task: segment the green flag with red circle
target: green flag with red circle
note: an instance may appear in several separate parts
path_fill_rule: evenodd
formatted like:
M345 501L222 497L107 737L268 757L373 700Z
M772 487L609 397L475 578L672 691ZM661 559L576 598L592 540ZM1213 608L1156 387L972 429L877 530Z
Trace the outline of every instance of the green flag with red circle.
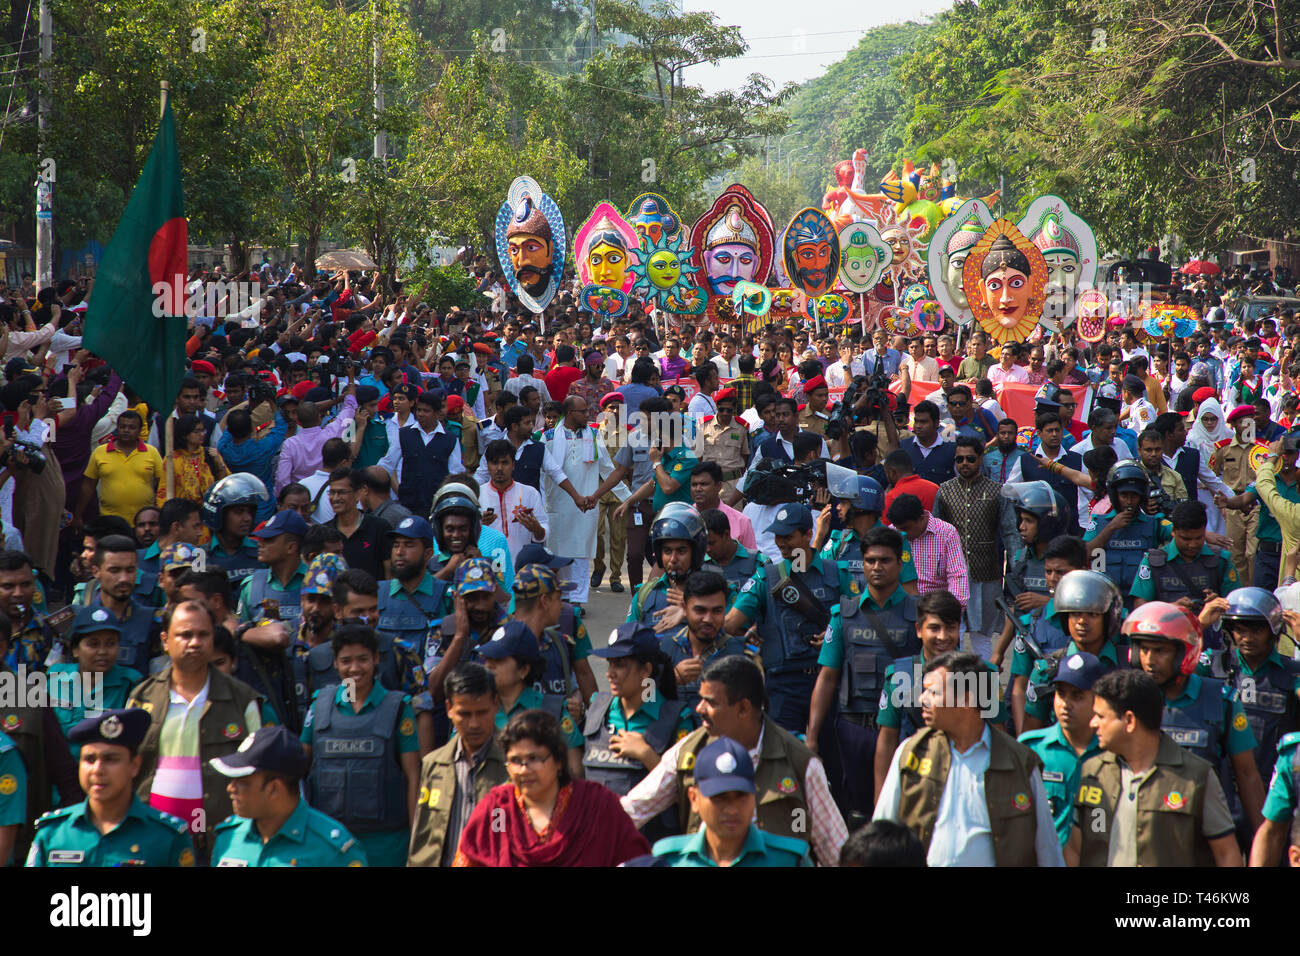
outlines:
M187 227L180 167L171 103L167 104L143 171L96 272L83 333L83 346L109 363L152 410L166 412L172 406L185 373L187 322L185 311L185 287L187 279Z

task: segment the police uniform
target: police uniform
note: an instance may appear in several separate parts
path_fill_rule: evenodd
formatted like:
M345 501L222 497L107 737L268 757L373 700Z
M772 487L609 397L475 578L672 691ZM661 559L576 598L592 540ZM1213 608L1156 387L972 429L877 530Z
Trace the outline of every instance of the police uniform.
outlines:
M255 819L231 816L216 826L214 832L213 865L219 867L263 867L296 866L314 867L367 866L364 849L342 824L308 805L306 801L298 796L295 808L273 836L264 839ZM260 728L246 738L237 751L210 761L216 771L227 777L244 777L261 770L277 773L294 780L300 779L307 769L307 759L300 743L282 726Z
M380 581L378 595L378 630L391 635L399 644L415 653L421 660L427 656L427 638L432 624L444 617L446 601L451 598L446 583L434 577L427 571L413 590L407 590L398 579Z
M1277 758L1270 781L1263 808L1263 816L1271 821L1289 824L1297 811L1297 796L1300 792L1300 731L1284 734L1278 743Z
M1162 601L1173 603L1186 596L1199 603L1205 602L1204 590L1224 596L1239 586L1238 574L1227 553L1204 544L1194 560L1190 562L1182 556L1173 540L1167 544L1153 549L1144 556L1139 564L1130 592L1131 597L1145 601ZM1206 629L1206 643L1210 646L1218 646L1218 626Z
M27 773L22 757L13 741L4 732L0 730L0 828L8 826L23 826L27 821ZM0 859L0 868L7 866L11 862L7 859Z
M719 633L713 644L698 655L702 662L701 674L713 661L727 656L743 654L752 658L758 655L758 646L747 644L745 638ZM674 634L662 636L659 643L660 650L667 655L673 667L685 660L694 659L696 655L687 631L680 631ZM693 714L700 701L699 690L701 681L697 679L688 683L677 682L678 698Z
M898 730L900 740L908 738L924 725L919 702L925 661L921 653L892 660L885 669L875 722L877 728L887 727ZM1006 710L1000 700L989 721L996 726L1006 721ZM997 668L985 660L984 665L989 674L998 674Z
M1256 540L1261 509L1255 504L1247 511L1225 508L1224 515L1226 528L1225 533L1233 542L1231 553L1240 578L1246 586L1252 583L1250 563L1256 553L1250 544ZM1252 486L1256 470L1249 460L1255 443L1239 443L1234 435L1232 439L1217 447L1210 461L1211 468L1218 473L1235 494L1240 495Z
M545 694L534 685L526 687L508 710L503 699L495 719L497 729L504 729L512 717L527 710L540 709L549 713L559 721L568 748L579 749L583 748L583 737L567 710L565 697L561 695ZM524 660L537 660L541 656L537 638L522 621L511 620L496 631L491 639L479 646L478 652L484 659L502 659L509 657ZM554 571L543 565L525 565L519 579L532 587L535 577L547 578L548 585L553 582L558 590L559 582Z
M668 592L672 585L667 573L662 573L652 580L646 581L634 591L625 623L639 622L654 625L656 614L669 607ZM701 567L693 570L723 570L706 556ZM663 632L667 637L685 633L686 626L684 622L674 630ZM727 609L731 609L735 594L729 586Z
M234 552L228 552L221 543L218 537L214 534L208 550L208 563L214 569L225 571L231 582L242 587L243 581L264 566L258 561L256 541L246 537Z
M1262 779L1266 777L1276 762L1279 739L1300 727L1300 662L1284 658L1273 649L1256 670L1251 670L1236 647L1230 647L1218 652L1205 652L1202 656L1196 672L1200 676L1222 679L1241 705L1257 743L1255 758Z
M1094 732L1084 752L1080 755L1068 740L1058 723L1046 728L1028 731L1018 737L1019 742L1029 747L1043 762L1042 778L1050 809L1062 846L1068 841L1073 823L1074 809L1073 800L1078 791L1080 774L1083 762L1102 753Z
M273 577L269 569L261 568L246 578L241 588L238 600L238 618L242 623L255 622L267 619L268 615L262 605L263 600L274 600L279 607L278 618L292 628L296 626L301 615L301 589L306 577L307 565L301 562L286 585Z
M752 552L737 542L736 550L731 560L725 565L715 562L715 566L720 570L728 584L728 601L754 574L759 564L769 563L767 556L760 551Z
M702 797L711 798L724 793L747 793L758 797L755 768L747 750L734 739L720 737L708 743L695 756L691 769L693 785ZM804 840L762 829L751 820L741 850L729 865L735 867L782 867L811 866L808 843ZM718 867L707 841L706 825L701 824L696 832L659 840L653 847L653 854L675 867Z
M721 425L715 417L703 424L699 431L699 460L714 462L722 469L724 483L730 490L744 472L750 453L750 440L745 424L735 418L726 426Z
M808 431L824 437L826 426L829 421L829 416L824 412L815 412L810 408L806 407L798 413L798 425L801 430Z
M1129 594L1141 563L1151 549L1164 546L1172 540L1172 523L1165 518L1146 514L1140 510L1126 526L1118 529L1112 534L1104 549L1105 559L1104 573L1113 580L1124 594ZM1113 509L1102 515L1093 515L1083 537L1085 545L1095 539L1119 513Z
M91 817L89 800L47 813L36 821L36 834L27 858L27 867L193 866L196 859L187 822L149 806L133 793L126 815L118 825L102 835ZM149 715L139 710L113 709L83 720L71 731L70 740L75 744L102 743L124 746L133 756L149 731Z
M348 827L358 837L370 866L401 866L405 863L410 831L406 779L400 761L401 755L420 752L414 714L409 697L376 681L359 710L353 708L348 686L341 685L316 693L300 734L301 743L312 748L313 758L305 790L312 806Z
M130 690L143 680L143 676L134 670L116 664L106 673L81 672L77 663L63 663L51 666L48 672L51 705L65 734L70 735L72 729L84 719L101 716L104 711L125 708ZM102 710L86 709L87 681L95 682L96 678L102 678ZM69 749L75 758L79 755L81 746L73 745Z
M1048 604L1019 616L1019 621L1045 655L1067 646L1069 638L1055 622L1056 613L1054 599L1049 599ZM1017 635L1013 642L1010 672L1013 681L1016 676L1031 677L1036 659L1023 637Z
M1063 651L1054 652L1048 659L1040 659L1034 662L1026 691L1025 716L1034 718L1045 725L1054 724L1056 719L1053 706L1055 673L1061 659L1070 655L1084 652L1071 639ZM1114 638L1106 640L1096 654L1107 671L1123 666L1127 666L1129 653L1127 639L1119 635Z
M1256 484L1252 482L1245 491L1255 494L1258 500L1258 525L1256 535L1256 547L1252 570L1252 584L1271 590L1277 586L1282 549L1283 534L1276 517L1259 494ZM1300 504L1300 481L1288 483L1274 470L1272 474L1274 491L1285 501Z
M835 561L844 570L848 572L851 581L857 584L858 593L866 589L866 583L861 544L857 534L851 529L838 529L830 532L829 538L819 555L823 561ZM918 581L918 577L910 546L904 537L899 584L906 584Z

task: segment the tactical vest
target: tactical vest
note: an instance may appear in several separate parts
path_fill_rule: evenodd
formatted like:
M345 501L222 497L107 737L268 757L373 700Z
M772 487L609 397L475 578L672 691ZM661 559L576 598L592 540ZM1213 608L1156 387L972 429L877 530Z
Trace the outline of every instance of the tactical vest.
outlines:
M426 445L423 433L417 428L404 428L398 430L401 453L402 475L398 488L398 502L414 514L424 516L429 514L435 491L447 476L450 457L457 444L457 440L444 430L433 436Z
M1105 549L1105 572L1117 585L1124 595L1128 595L1142 560L1150 550L1156 547L1156 525L1154 520L1146 515L1139 514L1127 526L1116 531L1111 537Z
M588 708L582 734L586 739L583 761L586 779L604 785L620 796L625 795L648 774L643 762L614 753L610 746L610 737L613 732L612 725L606 718L614 698L610 692L597 693ZM659 716L643 733L647 744L658 754L663 754L671 746L684 709L677 700L662 700Z
M543 693L557 694L567 697L574 689L572 676L574 643L576 643L576 617L573 606L564 601L561 611L560 620L554 629L543 635L544 646L540 648L544 664L544 671L536 686Z
M438 867L443 863L458 782L454 760L456 744L454 740L425 757L421 769L420 786L407 866ZM493 742L473 778L474 804L482 800L492 787L510 782L499 745Z
M1188 752L1180 752L1166 736L1157 754L1155 771L1139 789L1136 807L1136 861L1138 866L1215 866L1213 854L1201 831L1208 776L1215 771L1210 764ZM1081 820L1078 829L1081 834L1080 866L1107 867L1116 806L1122 794L1121 768L1113 754L1104 753L1083 762L1076 805Z
M306 681L301 691L295 685L295 691L301 701L304 695L309 702L313 692L340 684L341 680L334 666L334 656L331 642L326 641L309 649L306 660ZM387 688L401 688L404 682L399 670L395 648L396 642L392 635L385 633L378 633L379 660L375 680Z
M229 817L233 810L226 788L229 779L212 767L209 761L234 753L249 732L244 715L251 703L260 711L261 697L252 687L210 666L207 703L200 718L199 731L199 753L204 799L205 828L194 830L194 821L188 821L200 850L210 845L210 835L215 824ZM131 691L126 706L144 708L151 716L151 725L139 750L143 762L137 782L137 793L144 802L149 802L159 755L161 733L169 709L171 668L170 664L160 672L147 678Z
M809 642L823 630L798 612L777 600L777 589L784 573L778 564L767 568L766 612L758 628L763 666L768 677L782 672L803 670L815 666L819 652ZM797 572L816 601L829 610L839 599L838 567L832 562L811 561L807 571Z
M991 729L989 765L984 777L984 793L993 843L995 865L1000 866L1037 866L1036 844L1037 822L1031 776L1034 770L1042 771L1042 761L1033 751L997 729ZM928 854L951 762L951 745L946 735L927 726L901 744L899 758L899 821L917 835Z
M541 478L545 452L545 445L539 442L529 440L522 446L522 450L518 452L515 462L513 477L515 481L532 487L541 492Z
M296 655L278 650L269 651L240 643L233 673L234 677L250 686L270 704L277 720L295 733L301 730L305 706L299 706L295 689L294 666L297 662Z
M1236 693L1236 698L1242 705L1257 743L1254 756L1262 778L1269 778L1276 761L1278 744L1282 736L1300 727L1300 704L1293 689L1295 680L1300 673L1300 662L1281 657L1282 669L1266 666L1263 675L1249 675L1237 663L1234 650L1228 649L1211 655L1211 672L1214 677L1229 680ZM1225 657L1233 663L1229 670L1222 667Z
M921 644L915 630L917 598L904 593L903 600L880 611L868 613L859 601L841 605L841 631L843 639L843 664L839 687L839 701L841 712L876 714L884 682L885 671L891 662L902 657L921 654ZM876 630L876 619L887 632L882 635ZM853 609L845 614L846 606Z
M633 607L639 604L640 608L638 619L641 623L654 626L656 613L668 607L667 593L668 586L660 587L660 583L665 581L666 575L661 575L653 580L644 582L633 597ZM686 626L684 622L675 629L663 632L660 637L670 639L686 634Z
M813 756L804 744L765 714L763 718L762 747L755 771L756 803L756 822L761 830L810 842L811 828L810 813L804 788L807 768ZM707 730L701 727L683 739L678 755L677 772L677 806L681 833L696 833L701 823L700 817L691 810L686 788L694 785L693 769L697 756L709 741ZM834 861L819 861L827 866Z
M116 664L134 669L141 674L147 674L149 670L150 637L153 629L154 617L150 610L133 602L128 605L128 615L125 619L119 618L108 608L103 608L102 603L97 596L90 606L102 608L113 617L121 628Z
M843 563L853 581L857 583L862 592L866 592L867 586L863 564L863 558L860 540L851 531L845 530L834 552L836 561Z
M1147 558L1155 594L1154 600L1175 603L1183 597L1188 597L1197 602L1204 602L1204 589L1219 593L1221 583L1220 558L1217 553L1200 554L1191 562L1186 562L1179 558L1176 566L1172 563L1163 549L1156 548L1148 552Z
M238 588L246 578L264 567L257 559L256 551L241 546L234 554L227 554L217 555L209 552L208 557L209 564L214 568L225 571L229 580Z
M282 591L272 591L269 586L271 571L266 568L259 568L250 577L247 605L255 620L259 621L266 617L260 603L268 598L277 602L279 609L279 617L291 631L296 628L301 616L301 583L290 589Z
M721 566L721 571L726 581L738 589L753 576L758 566L761 552L757 552L746 557L735 556L731 562L725 566Z
M442 608L446 583L430 576L432 583L432 595L426 595L421 591L407 592L402 588L400 594L391 594L388 580L380 582L378 597L378 630L395 638L403 647L415 651L423 661L425 655L428 633L432 622L443 616Z
M1175 743L1217 767L1225 761L1224 741L1226 730L1224 723L1225 705L1223 692L1224 682L1214 678L1202 677L1200 691L1196 700L1184 707L1172 708L1166 700L1160 729Z
M316 697L312 722L312 764L307 783L308 800L313 807L342 823L353 833L400 829L409 827L405 777L398 759L397 740L403 695L400 691L390 690L378 706L361 714L355 713L351 707L337 707L333 691Z
M136 586L132 594L132 600L141 605L152 609L157 607L158 571L139 569Z
M1026 592L1047 595L1051 593L1046 581L1045 568L1045 560L1038 558L1033 546L1023 546L1017 552L1013 560L1012 570L1018 574Z
M34 821L52 808L52 792L53 784L48 775L45 756L46 736L43 708L4 706L0 708L0 728L10 737L19 753L27 772L27 796L24 823L19 832L13 858L20 861L19 851L24 852L31 842L34 831ZM16 675L0 658L0 674Z
M897 681L902 681L905 674L907 683L894 685L900 687L900 694L904 695L904 702L895 701L895 708L899 715L900 723L898 734L900 740L906 740L924 726L921 708L919 704L919 692L922 686L924 662L921 655L910 655L894 660L894 676ZM888 686L882 690L882 703L884 694L892 694L895 686Z

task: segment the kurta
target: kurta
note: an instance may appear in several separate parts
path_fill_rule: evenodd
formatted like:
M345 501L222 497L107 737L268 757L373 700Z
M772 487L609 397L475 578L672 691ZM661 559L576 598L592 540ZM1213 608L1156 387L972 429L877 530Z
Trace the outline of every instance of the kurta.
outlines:
M579 495L591 495L615 469L607 450L594 429L585 428L580 432L571 431L561 423L545 439L548 472L553 465L563 471ZM581 512L570 496L558 486L549 473L544 480L546 508L549 528L547 544L551 552L561 556L588 559L594 554L599 508ZM631 494L621 482L613 491L621 502Z

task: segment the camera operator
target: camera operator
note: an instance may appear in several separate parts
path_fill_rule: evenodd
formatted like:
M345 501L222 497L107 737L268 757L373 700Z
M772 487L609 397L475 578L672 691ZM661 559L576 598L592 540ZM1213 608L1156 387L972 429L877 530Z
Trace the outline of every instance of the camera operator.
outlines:
M742 482L743 492L748 502L741 511L754 528L757 547L773 561L780 562L781 554L773 535L766 530L784 505L802 501L812 503L818 510L830 501L824 485L814 491L811 486L813 477L810 469L799 468L817 460L824 441L814 433L804 432L795 436L793 446L795 455L792 464L777 459L756 457L753 465Z

